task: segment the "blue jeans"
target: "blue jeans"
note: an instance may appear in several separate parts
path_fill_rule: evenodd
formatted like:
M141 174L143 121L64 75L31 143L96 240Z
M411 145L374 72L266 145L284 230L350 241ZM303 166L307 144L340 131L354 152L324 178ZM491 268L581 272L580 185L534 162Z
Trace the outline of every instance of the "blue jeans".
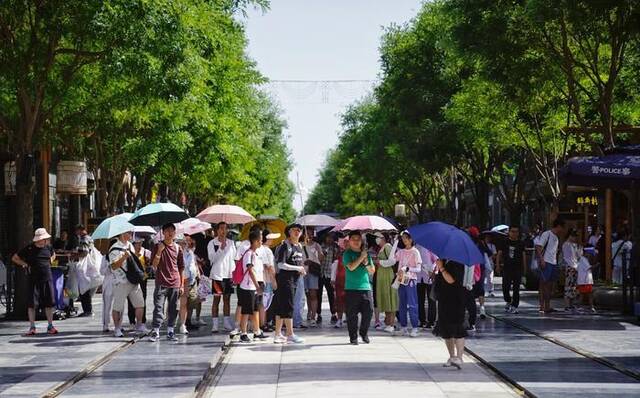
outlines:
M306 299L304 277L298 277L297 284L294 299L293 322L294 326L296 327L300 326L303 322L303 310L305 306Z
M411 280L408 285L400 285L398 290L399 298L399 311L398 316L401 327L407 327L407 311L409 315L413 329L419 327L418 302L416 280Z

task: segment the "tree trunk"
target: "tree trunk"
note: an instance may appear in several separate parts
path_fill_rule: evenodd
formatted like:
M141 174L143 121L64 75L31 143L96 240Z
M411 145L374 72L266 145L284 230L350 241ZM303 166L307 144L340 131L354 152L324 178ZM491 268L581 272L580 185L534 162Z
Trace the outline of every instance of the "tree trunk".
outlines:
M29 243L32 239L34 230L33 227L33 221L35 200L35 184L32 178L35 171L35 160L29 160L28 155L24 154L18 154L16 161L16 218L17 222L16 229L16 242L19 248L23 247Z

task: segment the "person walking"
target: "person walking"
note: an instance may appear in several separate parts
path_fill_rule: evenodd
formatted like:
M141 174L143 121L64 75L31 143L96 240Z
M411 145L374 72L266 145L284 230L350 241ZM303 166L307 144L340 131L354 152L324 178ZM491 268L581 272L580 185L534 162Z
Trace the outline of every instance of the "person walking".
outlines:
M348 245L348 238L343 238L338 241L338 246L339 248L337 260L332 265L332 284L334 288L335 294L336 323L333 328L343 328L343 317L346 311L345 298L346 300L345 287L346 269L343 265L343 255L345 250Z
M551 229L541 234L535 244L536 251L539 267L539 297L540 307L539 311L542 313L548 313L555 312L550 303L552 293L553 285L557 277L557 260L560 240L559 237L563 235L565 230L565 221L559 218L553 221Z
M258 267L254 268L257 273L258 283L262 289L258 291L256 299L259 313L260 327L262 331L269 331L264 329L270 329L268 325L267 312L265 307L270 305L272 299L272 295L277 285L275 281L275 259L274 254L270 247L275 239L278 239L281 235L278 233L273 233L268 229L264 229L261 233L262 239L262 243L256 252L262 263L262 270ZM269 298L269 304L265 302L266 294L271 295Z
M393 282L395 278L394 266L397 262L392 256L392 248L387 235L378 232L376 235L376 244L380 248L375 263L377 267L376 288L376 299L379 311L385 314L384 322L385 326L384 331L388 333L394 333L395 329L396 313L398 310L398 291L392 287Z
M510 313L517 314L519 305L520 295L520 287L523 273L526 268L525 243L520 239L520 228L516 225L509 226L508 238L504 245L498 252L496 270L501 270L503 279L502 288L505 305L505 312Z
M616 241L612 243L612 261L613 265L612 278L612 282L618 284L622 284L623 278L623 266L626 266L627 274L628 279L628 271L631 260L631 255L633 247L632 243L630 240L630 233L626 228L619 231Z
M111 246L108 253L108 259L114 275L114 288L112 310L112 315L114 323L114 337L124 337L124 332L122 326L123 315L125 304L127 298L131 300L134 308L136 323L136 331L141 334L147 334L146 327L142 321L144 302L139 281L130 281L128 275L135 273L136 261L132 245L130 241L132 234L131 232L126 232L117 236L117 240Z
M398 274L397 279L400 283L398 288L399 304L398 316L401 328L401 334L413 337L418 337L418 329L420 326L418 308L417 283L417 275L422 271L422 259L409 232L405 230L399 235L404 245L404 249L399 249L395 254L395 259L398 263ZM407 312L411 323L411 330L408 329L408 323Z
M55 304L53 284L52 279L51 264L56 258L54 250L50 243L51 235L43 228L39 228L35 230L33 239L31 243L13 255L12 261L26 271L28 276L27 297L27 312L30 325L26 336L32 336L36 334L35 313L35 307L44 308L48 323L47 333L53 335L59 333L53 324L53 308Z
M332 282L332 265L337 260L339 249L334 239L334 235L332 233L328 233L325 237L322 245L323 259L321 266L321 274L319 280L317 320L318 324L321 324L322 320L321 316L322 312L323 290L326 290L328 298L330 313L331 315L330 324L335 325L337 321L335 306L335 293Z
M304 343L304 339L294 334L293 329L294 298L299 279L306 274L303 264L304 258L302 246L299 241L302 231L302 225L294 223L286 227L285 231L286 239L278 248L275 255L275 260L278 269L277 278L277 289L275 293L275 305L276 321L274 339L274 343L279 344L283 344L288 342L297 344ZM282 336L282 331L283 323L286 329L286 336Z
M318 305L318 297L319 281L322 273L321 264L325 258L321 247L314 239L314 231L312 227L307 227L304 236L304 243L303 248L305 264L307 271L304 279L308 310L308 314L309 326L313 327L317 327Z
M235 244L227 236L228 231L226 222L217 223L216 230L216 237L209 242L207 246L207 251L209 260L211 267L210 277L212 281L213 298L212 311L212 333L217 333L219 330L219 309L220 301L223 300L223 313L224 319L223 326L225 331L231 331L233 327L230 316L230 300L233 293L233 285L231 277L232 273L235 268L235 259L237 254Z
M568 234L566 239L562 247L562 252L565 268L565 286L564 290L565 308L565 312L577 312L577 309L574 304L574 300L578 297L577 285L578 273L578 263L579 259L582 255L582 249L578 243L578 233L575 229L571 229Z
M197 283L200 276L199 269L196 261L195 248L195 241L186 233L183 240L179 243L182 249L184 265L183 278L183 291L179 299L179 321L180 325L179 330L179 334L187 335L189 332L188 328L190 324L191 313L198 299L197 292Z
M425 329L431 329L435 323L437 311L435 301L431 297L431 292L433 284L433 278L436 265L437 256L435 254L423 247L417 246L422 260L422 269L418 276L418 282L417 286L419 309L419 314L420 326Z
M103 276L102 291L102 317L103 333L110 333L110 323L112 315L112 307L114 291L115 279L114 273L107 258L103 256L100 268L100 272Z
M345 297L348 331L351 345L358 345L358 333L363 341L366 345L370 343L368 333L373 313L373 306L372 287L369 278L375 271L375 266L371 257L364 247L362 237L359 231L351 231L348 236L349 240L349 247L343 254L343 262L345 270ZM358 315L362 317L358 326Z
M437 296L438 314L436 325L433 332L436 336L443 338L449 354L449 358L443 366L450 367L462 368L466 332L463 324L465 315L465 289L463 285L464 271L464 265L456 262L443 259L436 260L437 273L436 274L435 287Z
M250 248L244 254L242 259L243 277L241 282L238 287L239 306L241 307L240 336L240 342L247 343L253 340L247 335L249 316L252 320L253 336L254 339L265 339L269 337L260 330L260 323L258 305L256 298L256 294L262 294L264 285L264 281L260 286L258 274L263 274L263 266L261 258L257 253L262 244L262 233L258 230L253 230L249 235Z
M151 266L151 251L143 247L143 239L138 238L134 240L133 246L135 254L139 261L144 273L144 279L140 284L144 303L142 317L142 323L146 324L147 320L146 315L147 283L149 275L148 273ZM135 309L130 299L128 299L128 318L131 325L135 325Z
M183 294L184 290L183 271L184 273L184 256L180 247L174 241L176 233L176 228L174 224L165 224L162 228L162 232L164 240L155 245L152 251L152 266L155 272L154 307L152 323L152 331L150 335L150 341L154 342L158 341L160 336L159 329L164 320L164 312L165 304L168 300L167 340L172 341L177 341L174 329L178 315L178 305L179 297Z

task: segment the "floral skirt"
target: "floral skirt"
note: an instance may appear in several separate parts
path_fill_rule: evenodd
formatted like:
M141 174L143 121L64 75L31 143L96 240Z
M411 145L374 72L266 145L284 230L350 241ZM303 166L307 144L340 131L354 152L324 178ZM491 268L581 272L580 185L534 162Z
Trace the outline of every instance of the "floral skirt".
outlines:
M564 296L569 299L574 299L578 297L577 284L577 276L578 278L577 270L571 267L567 267L566 270L565 287L564 292Z

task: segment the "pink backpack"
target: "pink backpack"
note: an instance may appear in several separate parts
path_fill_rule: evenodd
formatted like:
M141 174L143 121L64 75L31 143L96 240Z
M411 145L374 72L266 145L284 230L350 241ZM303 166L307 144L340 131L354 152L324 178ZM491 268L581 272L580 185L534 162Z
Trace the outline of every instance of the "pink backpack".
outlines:
M479 281L481 279L482 275L482 270L480 264L476 264L474 267L474 283Z
M245 254L251 250L249 248L239 259L235 261L235 266L234 270L232 274L232 280L233 284L237 285L241 284L246 274L246 271L243 271L243 261Z

